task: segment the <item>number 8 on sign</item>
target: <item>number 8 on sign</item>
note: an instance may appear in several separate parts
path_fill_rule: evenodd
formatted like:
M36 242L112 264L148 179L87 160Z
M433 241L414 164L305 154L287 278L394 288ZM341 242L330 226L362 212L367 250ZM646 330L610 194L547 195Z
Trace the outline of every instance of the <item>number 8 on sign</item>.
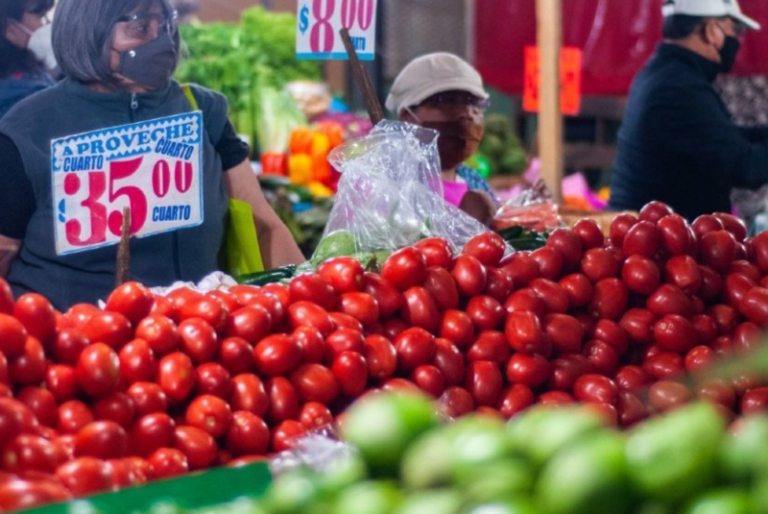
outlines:
M317 59L347 59L347 54L338 32L343 28L347 29L360 58L366 60L372 60L375 50L375 20L377 0L299 0L298 9L297 54L298 58Z
M334 13L335 7L335 0L314 0L312 10L314 16L318 22L312 28L310 35L310 44L313 52L331 52L334 45L334 32L330 21ZM320 45L320 37L324 38L322 48ZM323 3L327 4L323 10Z

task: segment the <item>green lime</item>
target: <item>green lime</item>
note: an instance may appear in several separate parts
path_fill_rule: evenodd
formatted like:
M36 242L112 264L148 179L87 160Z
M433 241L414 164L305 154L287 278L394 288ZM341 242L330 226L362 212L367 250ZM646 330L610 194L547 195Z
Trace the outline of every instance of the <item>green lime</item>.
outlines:
M745 483L764 470L768 472L768 416L756 415L740 419L737 423L735 432L726 434L722 441L720 457L720 468L722 476L735 482Z
M694 499L685 509L684 514L752 514L751 499L747 491L738 489L730 489L726 490L716 490L705 493Z
M334 514L390 514L402 501L402 494L394 481L366 481L353 485L341 492L333 510Z
M462 499L461 494L457 491L449 489L437 489L433 490L420 491L409 495L398 508L393 511L393 514L458 514L462 505Z
M341 256L350 256L356 253L356 244L354 235L349 230L338 230L327 235L321 239L311 259L312 264L317 265L330 258Z

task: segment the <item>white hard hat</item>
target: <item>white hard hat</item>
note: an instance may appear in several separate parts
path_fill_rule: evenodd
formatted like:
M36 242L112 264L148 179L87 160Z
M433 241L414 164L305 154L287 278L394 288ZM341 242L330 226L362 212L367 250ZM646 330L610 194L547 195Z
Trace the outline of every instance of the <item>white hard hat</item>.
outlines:
M431 96L438 93L455 90L468 92L483 100L488 99L489 95L484 89L481 76L471 65L454 54L446 53L432 53L417 58L406 65L396 78L386 102L387 109L398 114L405 108L419 104Z
M760 30L761 26L757 21L744 15L739 5L738 0L666 0L662 7L662 12L664 16L670 16L678 14L703 17L731 17L749 28L756 30Z

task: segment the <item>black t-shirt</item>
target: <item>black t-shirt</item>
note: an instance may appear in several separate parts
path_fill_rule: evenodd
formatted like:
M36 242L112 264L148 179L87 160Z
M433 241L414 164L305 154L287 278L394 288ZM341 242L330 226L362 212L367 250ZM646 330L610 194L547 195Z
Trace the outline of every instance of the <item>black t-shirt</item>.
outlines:
M3 184L0 188L0 203L3 207L4 214L0 218L0 235L15 239L23 239L29 221L34 212L36 205L33 188L26 174L21 156L16 146L11 139L0 133L0 178ZM242 163L250 153L248 145L237 136L231 122L227 121L221 139L214 145L222 160L222 169L226 171Z

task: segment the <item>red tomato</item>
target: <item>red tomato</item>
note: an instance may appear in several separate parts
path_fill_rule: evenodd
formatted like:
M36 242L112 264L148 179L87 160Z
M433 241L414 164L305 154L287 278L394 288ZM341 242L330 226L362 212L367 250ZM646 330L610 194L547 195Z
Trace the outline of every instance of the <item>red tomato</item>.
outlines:
M299 421L308 431L329 425L333 422L333 415L326 405L318 402L308 402L302 406L299 416Z
M550 375L551 371L550 363L543 357L539 355L528 355L517 353L512 356L507 363L506 372L506 376L509 382L513 384L523 384L533 388L537 387L546 382Z
M475 335L474 324L469 316L465 312L451 309L444 312L441 320L439 333L440 337L450 340L460 348L465 348L469 346L473 340Z
M478 330L494 330L504 321L505 312L500 303L495 299L491 297L482 295L471 298L467 304L466 311L468 315Z
M118 349L132 339L133 335L132 327L130 322L126 317L121 314L116 312L101 311L95 313L85 324L82 329L84 335L90 342L103 343L114 349Z
M507 419L512 417L533 405L535 401L535 397L530 387L523 384L518 383L511 386L502 392L501 398L498 406L501 413Z
M651 201L643 206L640 211L638 216L639 220L654 223L658 222L665 217L674 214L674 212L670 206L662 202L656 201Z
M568 296L564 289L556 282L543 278L539 278L531 282L530 289L544 301L548 313L562 313L567 311L569 306L568 300Z
M67 489L75 496L84 496L96 493L111 490L114 484L109 465L103 460L91 457L82 457L73 460L59 467L56 471L56 476Z
M75 446L75 455L80 457L89 456L103 459L120 458L127 456L129 452L129 439L127 433L121 426L114 422L110 421L95 421L85 426L78 431L76 435Z
M412 247L406 247L395 252L388 257L382 265L381 272L381 276L401 291L423 284L427 273L427 266L425 257L420 251Z
M636 344L648 344L652 342L653 338L653 328L657 318L653 313L646 309L634 308L627 311L622 317L620 323L621 327L629 337L632 342Z
M361 323L355 318L341 312L331 312L329 316L333 324L335 330L342 329L342 328L351 330L357 332L363 332L365 329Z
M20 357L24 352L25 348L25 344L28 338L27 330L21 322L12 316L4 314L0 314L0 350L7 358L12 359Z
M137 486L144 485L148 482L148 476L150 472L149 464L146 460L135 457L120 459L114 459L107 462L107 466L110 471L111 479L115 488L120 489Z
M157 356L162 356L173 351L177 348L179 341L178 331L176 325L167 317L153 314L140 321L136 328L135 337L146 341Z
M721 273L727 271L736 258L736 241L732 234L724 230L717 230L705 234L700 238L699 245L699 258L702 263Z
M717 326L720 335L732 335L738 323L739 319L737 311L729 305L722 304L718 304L710 307L707 311Z
M739 306L739 311L748 319L761 327L768 327L768 288L758 287L753 287L743 297Z
M160 295L154 295L154 301L153 306L150 312L150 315L158 315L167 317L170 319L175 319L175 310L174 306L172 302L168 297Z
M29 335L46 344L55 334L56 325L55 310L49 301L41 295L34 293L27 293L18 298L13 309L13 316L24 325ZM0 348L10 358L13 354L6 353L4 348Z
M393 319L389 320L383 324L383 330L382 334L389 339L392 340L400 333L408 327L408 326L402 319L398 318Z
M724 230L724 224L716 216L709 214L699 215L693 222L692 226L696 236L700 239L708 232Z
M131 445L131 454L138 455L144 457L148 457L160 448L173 446L175 438L175 423L171 417L164 413L153 413L141 417L131 428L129 433Z
M489 231L487 231L471 237L462 250L462 255L469 255L475 257L479 262L485 266L498 266L502 259L506 250L507 246L504 240L500 235Z
M79 357L76 369L76 374L79 386L88 395L97 398L105 397L117 391L121 383L120 360L114 350L104 343L96 343L85 348Z
M284 334L273 334L261 340L254 349L254 361L257 369L261 376L270 377L289 374L292 371L301 363L303 356L301 349L295 340L289 336Z
M684 355L698 343L698 335L695 329L687 319L679 315L670 314L663 317L654 324L654 334L655 342L662 351L668 351Z
M211 465L216 458L217 452L217 446L215 441L210 434L198 428L190 426L180 426L175 428L175 447L183 453L187 458L191 470L202 469Z
M437 338L435 342L436 346L436 354L432 364L441 371L442 375L447 386L454 386L463 383L465 372L465 367L464 358L457 346L447 339L441 338Z
M35 338L29 335L25 343L24 353L20 356L11 362L8 370L11 382L20 385L27 385L38 384L44 380L47 366L45 359L45 353L42 344Z
M185 474L191 470L187 456L181 451L175 448L160 448L151 454L148 458L150 465L152 479L157 480Z
M185 418L187 424L205 431L210 434L215 438L222 437L227 431L232 420L232 412L229 405L220 398L212 395L202 395L194 399L189 405L187 409Z
M592 219L585 218L580 220L575 223L572 229L575 234L579 237L583 249L586 250L602 246L604 242L604 235L598 223Z
M738 242L744 242L747 235L747 227L743 220L730 214L720 212L713 215L721 221L725 230L731 233Z
M504 264L501 269L507 273L512 278L515 285L522 287L526 286L534 279L540 276L539 266L534 258L528 252L516 252L511 257L508 263Z
M302 365L290 375L290 379L298 394L300 400L305 403L310 402L317 402L327 405L331 404L339 394L339 385L333 372L328 368L320 364L311 363Z
M133 422L135 415L135 408L134 403L130 396L124 393L118 392L97 401L93 406L93 413L96 420L105 421L113 421L127 430Z
M750 322L742 322L735 328L733 339L733 346L735 351L739 353L748 355L758 351L762 346L762 339L763 333L762 329L755 324Z
M450 387L438 398L438 403L442 412L447 416L454 418L460 417L473 411L475 407L473 396L466 389L459 387Z
M365 359L360 353L348 351L345 351L338 354L333 361L331 368L333 374L343 395L354 398L361 394L365 389L368 377L368 366Z
M685 294L697 294L702 286L702 278L700 268L696 261L690 255L681 255L670 258L665 265L665 275L667 282L679 287Z
M132 399L135 409L136 415L141 416L156 412L165 412L168 407L168 399L162 388L157 383L139 382L131 385L127 391L128 396Z
M264 455L267 451L269 446L270 434L268 426L263 419L250 412L244 411L238 411L233 414L232 422L226 435L226 447L234 456L251 455Z
M511 276L507 272L502 269L492 268L487 268L487 282L483 294L492 298L501 303L505 302L514 289L514 282Z
M50 365L46 371L45 386L47 390L51 392L58 404L74 398L78 392L78 387L75 369L71 366L65 365Z
M684 361L686 370L691 373L705 370L711 366L714 363L716 358L714 350L707 346L701 345L693 348L687 353Z
M291 331L302 326L307 326L315 328L320 331L323 336L327 336L333 329L333 325L327 311L315 303L308 301L299 301L288 306L288 320Z
M298 392L289 380L283 377L273 377L265 382L265 389L269 398L269 409L267 415L267 419L273 424L277 424L288 419L295 419L298 415L300 404Z
M255 306L247 306L233 312L229 317L226 332L226 337L238 337L243 339L249 343L256 343L269 334L272 327L272 321L271 316L267 310L261 307Z
M712 299L719 296L723 287L723 280L720 274L707 266L699 266L702 282L699 294L703 299Z
M761 233L754 237L751 241L752 252L753 256L751 260L756 264L757 264L763 273L768 272L768 234Z
M763 278L762 272L758 266L746 260L738 260L733 262L727 273L737 273L746 276L754 282L757 283Z
M302 362L306 363L311 362L322 362L325 354L325 342L323 337L319 331L312 327L299 327L290 335L294 340L301 350L302 354Z
M397 367L397 352L393 344L386 337L379 335L369 335L365 340L365 358L368 368L368 374L372 379L380 381L387 379L393 376Z
M659 412L665 412L681 406L687 403L692 399L692 395L689 389L684 385L680 383L672 381L661 381L655 383L651 386L648 394L649 402L652 408Z
M223 340L220 345L218 359L222 364L230 373L235 374L243 373L252 369L254 361L253 352L253 348L246 340L236 337L230 337Z
M217 363L207 363L200 366L196 369L196 395L202 395L209 394L223 399L227 399L231 392L232 386L232 382L230 374L223 366Z
M365 350L364 337L361 331L345 328L340 328L329 335L326 339L325 358L325 362L330 365L338 354L344 351L351 351L362 354Z
M281 299L277 296L267 292L263 288L259 294L254 297L245 305L249 307L259 307L266 310L269 313L272 324L271 330L274 332L278 331L282 328L286 310L288 309L288 305L284 306ZM267 284L271 286L276 284Z
M618 415L619 426L626 428L632 426L646 418L648 414L645 406L637 395L629 391L619 391L616 407Z
M125 316L131 323L136 324L150 313L154 300L151 291L140 283L134 282L126 282L114 290L108 297L105 310L110 311L117 312Z
M563 260L560 254L553 249L545 246L536 250L531 253L531 256L538 266L539 277L551 280L557 280L560 276L563 266Z
M715 379L699 384L696 388L695 392L698 399L721 405L729 410L733 410L736 400L736 394L733 386L725 381Z
M684 369L684 360L680 355L670 352L661 352L647 358L642 366L643 370L657 380L663 380L673 378L681 374Z
M578 377L594 372L594 368L587 358L578 354L568 354L557 358L551 362L552 367L552 371L548 381L547 388L562 391L568 391L572 389L574 383Z
M434 358L436 354L436 346L434 336L425 330L417 327L407 329L402 332L395 338L394 343L398 356L398 363L400 368L406 371L410 371L420 365L430 363Z
M664 284L648 297L646 304L647 309L657 316L663 316L667 314L678 314L688 318L693 312L693 306L690 299L679 287L669 284Z
M754 414L763 414L768 411L768 387L760 387L747 391L741 399L740 408L742 415L746 416Z
M417 385L420 389L434 398L440 397L445 390L445 380L440 369L432 365L422 365L415 368L411 374L411 381Z
M335 310L337 298L334 289L328 281L322 277L316 274L303 274L292 279L289 285L290 299L291 303L302 301L311 301L330 311Z
M149 345L144 339L135 339L124 346L119 352L120 368L122 376L128 383L132 383L142 381L150 381L154 379L157 371L157 362Z
M158 369L157 382L161 387L163 391L170 401L174 403L181 403L189 398L195 386L196 375L192 361L186 354L179 352L175 352L165 356L160 360Z
M629 229L638 222L638 219L633 215L627 213L623 213L615 217L610 226L610 241L613 246L621 248L625 237Z
M575 398L570 394L564 391L547 391L546 393L542 393L538 398L538 403L542 405L551 405L555 406L562 405L568 405L576 402Z
M488 361L475 361L468 364L465 382L465 387L472 395L477 405L482 406L496 406L501 395L503 382L501 373L497 363Z
M594 283L604 279L618 277L621 269L619 263L611 252L603 248L595 248L587 251L584 255L581 262L581 272Z
M516 291L508 298L504 305L505 311L509 314L518 310L529 311L541 317L547 313L547 305L542 298L536 292L529 288L524 288Z
M633 365L626 365L619 369L614 376L614 380L620 390L627 391L638 395L642 394L645 390L652 382L653 378L640 367Z
M262 418L266 416L269 406L269 400L263 383L261 379L255 375L250 373L245 373L240 375L235 376L232 380L233 387L228 402L233 410L237 411L241 410L251 412Z
M718 336L710 345L710 347L715 353L718 357L731 357L733 350L733 341L731 336Z
M437 307L441 310L456 309L459 304L459 292L455 280L449 271L444 268L432 267L427 270L426 277L424 281L424 287L429 293Z
M451 273L456 283L459 293L464 296L469 297L479 295L485 288L487 284L487 272L485 266L478 260L474 257L469 255L460 255L455 258L451 269Z
M429 292L424 287L416 286L407 290L402 294L405 300L405 304L401 312L404 320L409 326L420 327L432 333L438 332L440 321L440 313L435 302Z
M543 318L543 327L554 348L561 353L579 353L582 348L582 342L585 334L581 323L574 317L564 314L550 314Z
M379 310L378 303L372 295L362 292L349 292L340 296L340 311L353 317L359 321L364 326L369 326L379 321Z
M594 290L592 282L583 273L573 273L559 280L559 284L568 297L569 305L574 308L579 308L588 304L592 299Z
M579 377L574 384L574 395L577 400L584 402L606 403L612 405L616 404L618 397L618 388L614 382L609 378L602 375L594 374L587 374Z
M620 361L620 357L615 348L606 342L598 340L592 340L585 345L583 353L592 364L595 370L599 373L606 375L612 375L616 370Z
M513 349L518 352L528 354L548 354L548 342L538 317L534 314L528 311L516 311L508 315L505 324L505 333L508 342Z
M227 313L230 314L238 310L243 306L235 295L227 291L221 290L214 290L206 293L206 296L213 298L219 301Z
M70 327L58 331L52 345L52 351L54 359L58 362L65 364L75 365L83 349L90 343L79 328ZM0 314L0 333L2 330L2 317Z
M551 233L547 240L546 246L551 248L558 252L562 258L564 268L569 270L575 268L578 264L581 258L583 249L581 240L575 232L567 228L558 228Z
M271 446L273 451L279 452L291 449L296 442L307 430L297 421L293 420L286 420L272 430L272 437Z
M186 287L181 287L170 292L165 296L172 303L172 311L174 320L178 313L187 303L204 298L204 294Z
M418 250L423 256L428 267L436 266L445 268L449 267L453 257L453 249L445 239L437 237L430 237L421 240L414 244L414 248Z
M376 300L379 307L379 312L381 320L388 320L398 312L404 303L400 291L391 283L377 274L366 272L364 276L363 291L369 294Z
M486 360L496 362L503 365L509 358L511 350L504 333L496 330L484 330L477 335L466 355L468 361Z
M270 283L265 285L261 289L261 291L265 297L275 298L284 311L290 304L290 293L288 287L280 283ZM274 316L273 312L270 309L270 314ZM282 319L282 316L278 317Z
M752 279L740 274L731 273L727 275L724 282L723 295L728 304L734 308L739 309L743 298L749 290L757 285Z
M680 255L689 254L695 238L695 234L682 216L676 215L669 215L658 221L658 228L661 234L663 248L671 255Z
M16 474L32 471L36 471L48 473L53 473L60 463L54 444L39 436L28 434L20 434L9 442L2 450L0 461L4 470Z
M218 338L214 329L205 319L195 317L185 319L179 325L178 329L180 337L180 349L190 357L196 364L200 364L211 361L215 358L218 348Z
M653 258L661 247L662 241L662 237L661 233L654 223L641 220L630 228L625 235L622 245L622 250L626 256L638 255Z
M616 320L620 319L627 309L629 301L629 291L626 286L621 280L614 278L608 278L602 280L595 284L594 296L589 306L590 311L595 317Z
M622 279L630 291L643 295L649 295L657 289L661 281L661 274L658 267L654 261L647 257L635 254L628 257L625 262L622 269Z

